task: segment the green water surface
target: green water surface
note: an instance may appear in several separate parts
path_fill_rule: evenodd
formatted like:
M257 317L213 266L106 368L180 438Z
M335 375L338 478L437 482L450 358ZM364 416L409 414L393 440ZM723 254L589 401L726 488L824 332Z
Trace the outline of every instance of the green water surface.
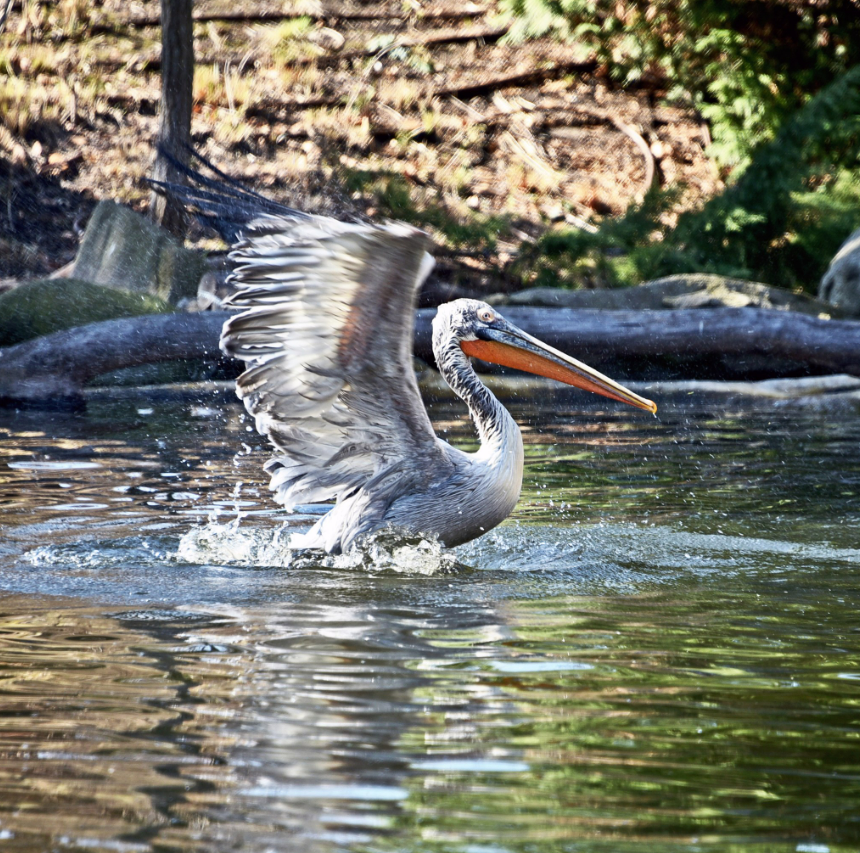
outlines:
M285 534L312 523L315 508L285 521L269 501L262 469L267 450L233 403L219 396L144 396L131 393L118 399L96 397L80 414L0 411L0 851L455 851L459 853L593 853L727 851L822 853L860 850L860 547L860 428L855 414L823 404L750 402L682 395L661 401L660 417L565 397L513 409L526 429L527 466L523 500L509 523L456 551L457 568L432 551L351 565L290 560ZM441 403L432 410L438 428L466 448L473 440L458 408Z

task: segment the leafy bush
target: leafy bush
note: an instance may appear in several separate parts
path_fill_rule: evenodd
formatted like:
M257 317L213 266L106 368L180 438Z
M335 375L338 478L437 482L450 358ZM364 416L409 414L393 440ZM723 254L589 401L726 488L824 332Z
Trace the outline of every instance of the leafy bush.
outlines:
M784 287L813 291L828 262L848 233L860 225L860 64L830 85L790 118L772 141L759 147L747 169L719 196L712 199L699 210L682 214L673 230L661 224L661 214L671 206L672 192L653 190L641 205L630 209L622 219L605 222L596 235L577 231L550 232L524 253L516 269L523 282L620 286L678 272L710 272L753 279Z
M500 0L501 7L512 18L512 39L550 34L589 46L617 78L628 84L647 75L660 77L666 84L668 98L688 98L711 124L714 156L725 166L746 165L755 146L774 137L782 122L817 92L860 61L860 21L855 0L820 0L814 4L767 0L755 3L732 0Z

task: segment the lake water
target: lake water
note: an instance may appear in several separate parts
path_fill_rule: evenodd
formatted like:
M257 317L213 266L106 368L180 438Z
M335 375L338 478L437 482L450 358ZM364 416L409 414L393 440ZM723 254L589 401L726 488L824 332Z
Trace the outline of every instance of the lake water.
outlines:
M546 398L542 412L511 406L525 428L528 458L523 499L510 522L451 555L424 544L383 542L363 561L295 559L282 543L318 510L286 519L270 504L261 467L267 451L228 395L129 392L97 395L79 413L0 412L0 851L430 851L466 853L602 853L700 851L829 853L860 850L860 427L855 406L809 401L759 401L676 391L667 400L658 389L659 417L567 394ZM473 440L459 408L443 402L431 409L437 427L465 448Z

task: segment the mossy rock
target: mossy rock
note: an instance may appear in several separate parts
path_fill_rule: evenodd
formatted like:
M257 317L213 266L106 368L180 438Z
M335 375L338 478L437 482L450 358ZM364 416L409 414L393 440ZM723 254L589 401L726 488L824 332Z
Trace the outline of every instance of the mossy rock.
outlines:
M629 288L573 291L554 288L532 288L508 296L508 303L514 305L614 310L664 310L689 308L750 307L797 311L815 316L826 314L837 317L843 314L831 305L803 294L759 283L712 274L695 273L669 276Z
M75 263L74 273L75 277L120 290L139 293L147 293L174 304L183 299L196 297L199 283L205 269L205 258L199 253L186 249L165 230L129 208L111 201L101 201L97 206L87 226Z
M35 337L90 323L126 317L169 312L173 310L169 304L151 295L119 291L83 280L58 278L27 282L12 290L0 295L0 347L10 346Z

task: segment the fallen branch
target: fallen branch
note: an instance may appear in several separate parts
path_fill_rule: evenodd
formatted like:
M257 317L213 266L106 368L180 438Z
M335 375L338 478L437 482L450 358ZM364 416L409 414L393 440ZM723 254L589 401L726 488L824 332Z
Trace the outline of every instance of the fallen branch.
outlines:
M847 373L860 377L860 321L826 320L796 312L748 308L726 308L667 311L610 311L552 308L510 307L504 309L505 316L523 329L586 362L603 363L619 358L650 360L681 356L706 360L726 356L743 357L760 356L813 373ZM102 373L143 364L183 359L222 358L217 344L227 312L207 312L195 314L154 315L108 321L70 329L0 350L0 400L7 402L65 400L78 398L84 385ZM421 309L416 315L415 354L432 362L430 325L436 309Z
M292 20L303 18L314 20L371 21L377 20L400 21L413 16L405 13L402 5L365 8L330 4L319 9L306 9L284 10L270 9L218 11L198 11L193 16L194 22L247 22ZM418 19L423 20L456 20L485 16L487 8L468 3L458 8L452 7L422 10ZM111 21L96 22L90 28L91 33L117 32L122 28L142 28L161 25L161 14L135 16Z
M550 79L557 78L570 73L588 73L594 71L597 67L596 61L588 61L578 62L573 61L556 63L542 68L532 68L527 71L514 74L496 76L479 80L472 79L456 84L437 88L431 93L435 96L442 97L454 96L461 97L468 97L509 87L516 87L528 85Z
M502 308L505 318L550 344L586 362L604 363L617 358L650 359L681 356L701 358L760 356L790 362L813 373L847 373L860 377L860 321L824 320L797 312L750 308L724 308L654 311L610 311L578 309L511 307ZM427 309L418 312L415 353L425 359L432 359L430 324L434 311Z
M461 28L452 28L428 31L411 36L403 36L384 48L384 53L389 53L399 48L411 48L479 40L487 42L496 42L510 30L507 26L478 26L465 29ZM379 47L334 51L317 55L297 56L290 61L291 67L314 65L321 68L331 67L343 61L371 58L381 54ZM161 60L160 51L155 50L149 55L135 59L138 69L157 73L161 68ZM197 57L197 65L221 65L231 61L230 56L213 54ZM97 59L95 65L106 71L115 71L125 66L127 62L111 58ZM244 64L252 68L257 57L254 52L250 52L242 59L236 59L236 64Z
M522 86L560 77L570 73L587 73L596 69L597 63L593 61L558 63L542 68L537 68L511 75L502 75L478 81L473 78L459 84L427 89L426 95L428 99L435 97L451 97L452 101L459 101L459 96L468 97L509 87ZM270 100L262 104L249 106L247 110L248 116L272 120L283 117L276 114L276 110L290 110L322 106L333 106L344 101L342 96L328 98L322 97L301 102L290 100L276 101ZM330 63L339 59L348 58L346 53L309 60L310 61ZM464 35L463 39L487 38L488 35L474 31ZM391 47L415 46L405 41ZM497 31L495 37L500 37L505 31ZM370 55L365 52L353 52L365 56ZM428 44L433 42L426 40L418 43Z

